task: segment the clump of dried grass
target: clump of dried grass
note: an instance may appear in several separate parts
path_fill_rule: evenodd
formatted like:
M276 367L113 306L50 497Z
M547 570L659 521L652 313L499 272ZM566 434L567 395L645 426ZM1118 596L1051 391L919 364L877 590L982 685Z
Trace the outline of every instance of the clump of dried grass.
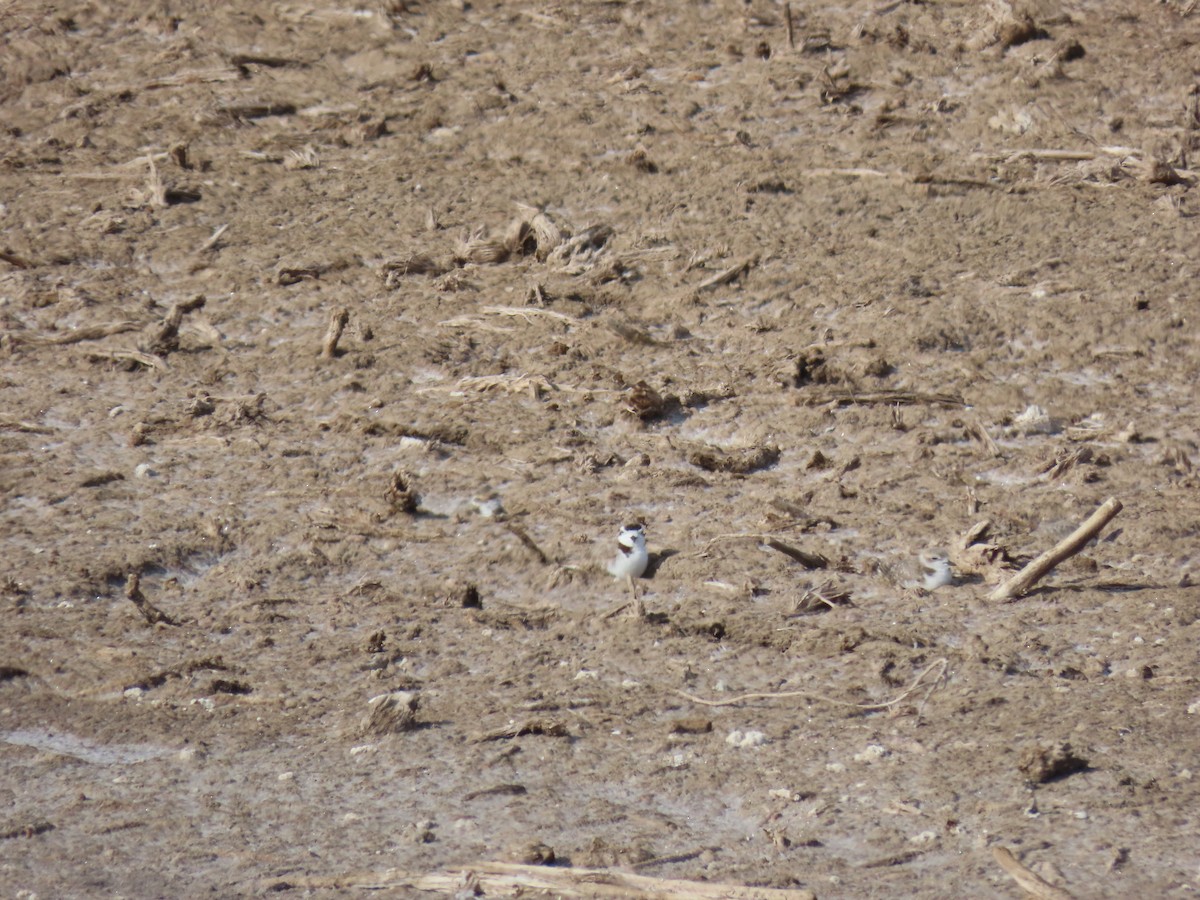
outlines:
M523 204L518 206L518 214L508 225L500 237L492 236L486 226L476 226L457 241L451 256L453 266L480 265L497 265L519 258L532 257L539 262L553 265L574 275L597 267L614 231L609 225L595 225L573 235L569 229L556 223L544 209ZM412 274L442 274L451 268L437 263L425 254L412 254L383 263L381 276L389 287L397 287L402 277Z

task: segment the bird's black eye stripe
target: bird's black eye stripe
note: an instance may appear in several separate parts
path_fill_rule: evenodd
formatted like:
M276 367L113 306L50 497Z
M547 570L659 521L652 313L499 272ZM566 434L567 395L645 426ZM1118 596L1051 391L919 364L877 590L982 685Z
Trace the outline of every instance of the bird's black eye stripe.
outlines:
M639 523L634 524L629 524L624 526L624 530L631 531L642 531L645 527Z

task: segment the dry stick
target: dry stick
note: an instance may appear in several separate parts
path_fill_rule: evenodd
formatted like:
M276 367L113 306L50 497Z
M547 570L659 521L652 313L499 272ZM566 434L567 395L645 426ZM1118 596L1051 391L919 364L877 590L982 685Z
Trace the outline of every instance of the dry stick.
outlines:
M456 894L472 882L488 896L513 897L549 894L564 898L620 898L624 900L815 900L815 895L809 890L765 887L658 878L613 870L529 865L482 861L460 868L424 874L408 872L395 868L372 872L358 872L335 876L284 875L260 880L255 886L255 893L271 891L285 884L292 888L344 889L351 887L374 889L402 887L448 895Z
M116 349L112 350L96 349L88 352L88 358L105 359L110 359L117 362L131 362L148 368L152 368L161 371L167 371L170 367L164 358L153 354L131 349Z
M333 358L337 353L337 345L350 318L350 312L344 308L338 308L330 317L329 325L323 343L321 357L327 359Z
M784 16L788 43L790 49L795 50L794 27L790 3L784 3Z
M983 423L979 419L975 419L970 426L971 431L978 437L985 446L993 458L1000 458L1002 454L998 446L988 433Z
M709 707L718 707L734 705L751 700L792 698L797 697L821 701L837 706L868 711L887 709L904 701L918 688L926 676L936 668L940 670L937 677L930 686L929 694L945 676L949 661L940 657L920 672L909 686L891 700L876 704L859 704L835 699L822 694L804 691L768 692L742 694L725 700L707 700L672 688L671 692L692 702Z
M808 552L773 538L768 538L762 542L767 547L783 554L796 561L809 570L828 568L829 560L821 554Z
M636 870L641 870L655 866L686 862L696 858L709 851L716 852L722 848L716 847L702 847L694 850L667 856L657 857L639 862L632 862L629 867Z
M200 253L205 251L217 249L219 242L231 225L227 223L216 228L212 235L202 244L198 247L196 252Z
M748 271L759 262L758 254L748 257L704 280L694 290L701 291L730 283Z
M1080 552L1088 542L1100 532L1123 508L1121 502L1115 498L1109 498L1081 525L1070 535L1054 547L1039 556L990 594L988 599L994 601L1006 601L1015 599L1025 593L1037 582L1063 561Z
M551 561L547 555L528 534L523 528L511 523L505 523L504 527L518 539L538 560L543 565L549 565Z
M1075 900L1070 893L1049 883L1020 863L1007 848L996 846L992 848L992 854L997 863L1005 870L1029 896L1041 900Z
M140 327L138 323L131 321L122 321L108 324L85 326L63 334L42 334L16 333L10 334L13 340L24 343L38 345L63 345L99 339L112 335L136 330Z
M837 390L803 395L801 401L805 406L823 405L831 402L841 406L860 404L927 404L949 406L966 406L965 400L961 396L952 394L915 392L902 390L884 390L860 392Z

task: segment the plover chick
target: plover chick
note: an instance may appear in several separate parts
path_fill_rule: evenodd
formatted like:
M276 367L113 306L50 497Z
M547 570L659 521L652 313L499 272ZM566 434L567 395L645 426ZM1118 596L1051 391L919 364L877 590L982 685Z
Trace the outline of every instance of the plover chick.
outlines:
M921 587L928 592L953 582L954 578L947 555L940 551L922 551L918 557L920 564L923 581Z
M504 518L505 512L499 495L493 492L485 495L472 497L470 502L472 506L482 518Z
M618 551L607 567L607 571L616 578L640 578L648 568L649 556L646 548L645 527L640 523L623 526L617 538Z

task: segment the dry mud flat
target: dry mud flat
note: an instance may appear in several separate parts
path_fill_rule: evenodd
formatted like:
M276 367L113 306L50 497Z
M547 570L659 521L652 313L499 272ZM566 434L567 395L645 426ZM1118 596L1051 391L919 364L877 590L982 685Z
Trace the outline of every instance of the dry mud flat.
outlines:
M1200 608L1195 567L1200 516L1197 177L1200 13L1193 2L799 4L767 3L158 3L141 6L7 3L0 12L0 537L0 895L21 897L338 895L355 886L486 895L843 897L1190 896L1197 894ZM988 598L1013 567L1054 545L1112 496L1124 506L1096 539L1011 603ZM654 558L636 598L598 569L622 522L645 521ZM958 578L928 593L909 569L922 550L950 552Z

